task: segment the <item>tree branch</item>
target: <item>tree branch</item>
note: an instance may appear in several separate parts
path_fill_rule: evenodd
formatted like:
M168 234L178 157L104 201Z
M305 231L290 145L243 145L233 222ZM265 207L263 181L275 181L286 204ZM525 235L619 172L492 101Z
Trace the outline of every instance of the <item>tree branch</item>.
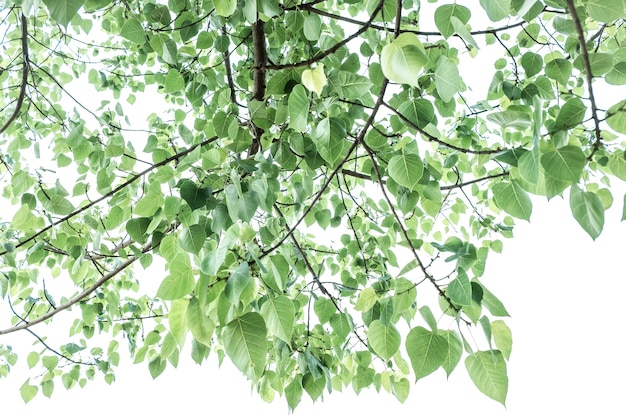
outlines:
M152 165L139 173L134 175L128 180L121 184L117 187L99 198L63 217L40 230L28 238L22 241L19 241L14 248L18 248L32 241L54 227L72 218L105 200L113 196L118 192L153 170L157 168L168 164L190 153L197 148L205 146L217 140L217 136L208 139L157 163ZM0 256L5 255L7 250L0 252Z
M113 270L102 277L92 285L68 301L45 314L31 321L23 323L23 324L2 330L0 330L0 335L7 334L26 329L43 322L49 319L59 313L71 307L95 291L112 278L116 276L135 262L140 257L136 256L130 256L128 259L119 265ZM148 243L142 247L141 252L145 253L153 249L152 243ZM174 223L167 228L165 232L166 234L177 227L179 223Z
M21 13L21 30L22 34L21 39L23 60L22 67L22 78L20 90L16 103L16 107L11 115L0 129L0 134L2 134L11 124L17 117L21 109L26 93L26 88L28 80L29 68L29 57L27 37L28 37L27 24L27 18Z
M332 47L322 52L307 60L296 63L277 65L268 65L266 69L276 70L306 66L313 64L334 53L349 42L365 32L371 26L373 21L383 6L385 0L381 0L373 11L371 16L367 21L362 23L362 27L357 31Z
M595 142L594 140L592 151L588 157L589 161L602 144L602 136L600 126L600 121L598 115L598 109L596 103L592 85L593 81L593 75L592 71L584 33L580 20L577 14L573 0L566 0L569 13L572 17L575 29L576 29L584 67L591 106L592 117L594 122Z
M383 105L393 112L401 119L410 126L428 139L428 141L435 142L441 145L454 150L465 153L476 154L493 154L498 153L503 151L505 149L499 148L494 149L476 150L468 149L456 146L446 142L428 133L414 123L402 114L396 109L387 103L383 103Z

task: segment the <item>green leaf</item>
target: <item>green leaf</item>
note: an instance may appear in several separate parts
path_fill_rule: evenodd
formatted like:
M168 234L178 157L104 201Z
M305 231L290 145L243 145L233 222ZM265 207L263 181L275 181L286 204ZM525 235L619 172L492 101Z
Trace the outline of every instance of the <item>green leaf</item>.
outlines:
M558 58L548 62L545 66L545 73L548 77L557 81L564 86L566 86L571 75L572 71L572 64L569 60Z
M316 299L313 306L314 307L314 311L318 318L321 324L327 323L330 319L332 315L336 313L336 308L332 301L327 298L322 297Z
M606 83L612 85L622 85L626 84L626 62L619 62L615 64L612 70L607 73L605 77Z
M238 369L253 381L258 381L264 372L267 359L267 352L266 327L263 318L259 313L254 312L250 312L236 318L227 324L223 331L224 348L227 354Z
M192 210L195 210L205 206L212 197L212 190L208 187L202 188L198 188L192 181L188 180L184 180L180 186L180 195L183 200L189 205Z
M143 27L137 18L131 18L126 20L121 29L120 35L128 40L137 44L144 44L146 41L146 35ZM52 1L57 1L55 0L49 0ZM62 3L61 1L57 3Z
M475 385L482 393L504 405L508 389L508 379L505 359L499 351L481 351L466 357L465 364L469 375Z
M202 248L206 240L206 232L204 227L198 224L194 224L183 230L180 236L180 244L182 248L186 251L191 253L198 254Z
M196 297L193 297L188 304L186 311L186 319L187 325L194 339L207 346L211 346L215 325L213 321L205 314L200 303Z
M38 392L38 387L33 385L29 384L30 379L27 379L21 387L20 390L20 394L24 402L27 403L30 401L35 397Z
M309 96L305 89L302 85L299 84L294 87L289 96L288 102L289 114L289 127L299 132L305 133L308 129L308 122L310 103Z
M465 272L460 272L455 279L450 282L447 288L446 292L450 299L456 304L463 306L467 306L471 305L472 301L472 293L471 284Z
M529 51L522 55L520 62L525 72L527 77L531 77L539 73L543 67L543 59L541 55Z
M254 291L254 280L251 276L249 266L247 262L241 262L231 274L228 279L224 290L224 294L229 301L234 305L238 305L243 299L247 299L248 294L252 291Z
M316 93L318 97L321 95L323 88L327 83L327 79L324 70L324 65L319 63L314 70L308 69L304 70L302 74L302 84L309 90Z
M374 306L377 301L378 297L377 297L375 289L371 287L367 287L360 292L358 296L354 307L356 311L364 312L370 310Z
M521 111L511 110L506 110L500 112L490 113L487 117L488 120L499 125L500 127L505 128L511 127L511 128L519 130L524 130L530 126L531 122L531 118L530 114Z
M512 349L512 335L511 331L504 321L500 320L496 320L491 323L491 328L495 344L501 352L504 357L509 360Z
M184 91L185 87L185 81L181 74L175 69L170 69L167 74L165 78L165 82L164 86L165 88L165 92L170 93L174 93Z
M420 98L403 101L398 108L398 112L408 120L409 126L413 128L416 126L423 129L430 123L436 124L437 120L435 114L433 105L428 100Z
M66 27L72 19L78 12L85 2L85 0L66 0L62 1L56 0L43 0L43 2L47 7L51 18L57 22L60 26Z
M434 14L434 22L440 32L446 39L451 36L456 32L451 20L452 17L455 17L464 24L468 22L471 16L471 10L464 6L455 4L446 4L438 7Z
M577 126L583 121L587 108L580 98L576 97L568 100L562 107L555 121L553 129L556 130L567 130Z
M496 204L503 210L509 214L520 219L529 220L532 212L532 203L527 193L520 187L516 181L512 181L508 182L502 182L493 186L492 190Z
M619 133L626 134L626 100L620 102L609 108L607 112L607 118L606 122L612 129Z
M429 59L417 35L410 33L403 33L382 48L380 62L384 76L391 81L410 85L418 87L417 80L423 67L427 64Z
M368 336L368 340L374 351L383 359L388 360L399 350L401 339L400 334L393 324L384 325L379 320L375 320L369 325Z
M604 223L604 205L598 196L592 192L585 192L579 189L576 185L572 185L570 189L570 206L573 215L576 220L587 233L595 240L601 234Z
M336 333L340 340L344 340L352 330L352 324L347 314L345 313L334 313L330 318L329 322L334 332Z
M157 296L165 300L173 300L181 298L191 292L195 286L195 282L194 275L189 258L189 255L185 253L178 253L170 263L170 273L161 283L157 292Z
M626 6L623 0L587 0L585 4L587 12L591 18L601 22L610 23L620 18L624 17L624 10L626 10Z
M155 379L160 375L162 374L165 369L167 365L167 361L163 359L159 356L156 357L150 361L149 366L149 371L152 378Z
M39 191L37 194L39 200L44 208L54 214L63 215L67 215L73 212L74 208L70 201L61 195L55 194L50 191L44 193L43 191Z
M543 154L541 158L541 164L545 171L546 175L551 177L558 181L569 182L577 182L581 175L582 171L586 164L586 156L578 146L566 146Z
M285 396L290 410L293 411L297 406L300 403L303 392L302 382L300 374L297 374L295 378L285 387Z
M168 314L168 320L171 333L179 347L183 346L185 341L188 327L186 318L189 301L186 299L177 299L172 302L170 310Z
M262 305L260 311L264 319L270 333L290 344L291 340L295 321L295 310L293 302L288 297L280 295L280 296L269 298Z
M366 77L345 71L340 71L336 78L332 80L336 82L335 86L340 96L346 99L358 99L367 94L372 86L372 82Z
M496 22L505 18L510 15L510 6L511 0L480 0L480 4L486 12L488 16L491 21Z
M237 7L237 0L212 0L215 7L215 11L219 16L228 17L232 15L235 11Z
M481 284L483 294L482 299L482 303L489 311L492 315L502 317L506 317L510 316L503 304L497 297Z
M303 32L306 39L310 41L315 41L319 40L321 33L321 24L322 24L320 16L314 13L307 13L303 25Z
M445 102L451 101L456 93L464 90L464 86L456 64L446 56L442 55L439 59L435 73L435 83L437 91L441 99Z
M421 178L424 170L424 164L418 155L402 153L402 154L393 156L389 161L388 166L389 176L396 182L401 185L410 189L417 190L420 178Z
M459 336L456 332L448 330L439 330L437 333L447 341L447 349L446 356L442 364L442 367L445 371L448 377L457 366L461 358L463 349L461 340Z
M409 333L406 339L405 346L417 381L433 372L443 364L448 354L448 348L446 338L440 335L434 333L422 327L414 327Z

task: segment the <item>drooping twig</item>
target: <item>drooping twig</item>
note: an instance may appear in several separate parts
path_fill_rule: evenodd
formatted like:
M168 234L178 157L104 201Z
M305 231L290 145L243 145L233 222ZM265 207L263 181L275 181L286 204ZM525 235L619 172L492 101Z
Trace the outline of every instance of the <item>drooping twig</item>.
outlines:
M30 63L29 58L27 36L28 38L27 23L27 18L21 13L21 30L22 34L21 38L23 62L22 65L22 78L20 90L16 103L16 107L11 115L0 129L0 134L2 134L11 124L17 117L21 109L26 93L26 88L28 80L29 68Z
M134 175L129 179L114 189L105 194L99 198L94 200L82 207L43 228L28 238L18 242L15 246L15 248L19 248L29 242L33 241L44 233L56 226L63 223L105 200L113 196L118 192L153 170L157 168L168 164L182 157L187 155L197 148L200 147L205 146L217 140L217 135L193 146L159 162ZM0 252L0 256L5 255L7 250Z

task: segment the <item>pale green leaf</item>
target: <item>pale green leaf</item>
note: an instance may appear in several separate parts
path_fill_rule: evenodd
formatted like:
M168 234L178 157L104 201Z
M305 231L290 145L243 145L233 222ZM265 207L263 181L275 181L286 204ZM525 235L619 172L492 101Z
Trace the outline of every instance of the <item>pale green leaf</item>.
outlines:
M569 182L577 182L586 163L586 156L578 146L566 146L543 154L541 158L541 164L545 171L546 175L551 177L558 181Z
M462 344L461 340L459 336L455 331L447 330L441 330L437 332L441 336L447 341L447 349L446 356L442 364L442 367L445 371L448 377L457 366L461 358L463 350Z
M452 23L451 18L454 17L458 19L462 24L466 24L469 20L471 16L471 11L467 7L456 4L447 4L438 7L434 14L434 21L441 34L446 38L452 36L456 31Z
M318 97L321 95L323 88L327 83L327 79L324 70L324 65L320 63L313 70L309 69L304 70L302 74L302 84L309 90L316 93Z
M143 27L139 21L135 18L131 18L126 20L121 28L120 35L128 40L137 44L143 44L146 40L146 36L145 31ZM49 0L52 1L57 1L55 0Z
M469 375L477 388L483 393L489 397L505 405L508 388L508 379L505 359L499 351L481 351L466 357L465 364Z
M585 5L588 13L590 17L598 21L608 23L614 22L616 20L625 16L626 5L623 0L586 0Z
M193 297L187 306L186 315L186 319L187 325L194 339L207 346L211 346L215 325L213 321L205 314L197 298Z
M20 394L24 402L27 403L33 399L36 395L38 392L38 387L33 385L29 385L30 379L29 379L24 382L20 389Z
M219 16L228 17L232 15L235 11L237 7L237 0L212 0L215 7L215 11Z
M393 324L384 325L379 320L375 320L369 325L368 336L368 340L374 351L383 359L388 360L399 350L401 339L400 334Z
M367 287L360 292L358 296L354 307L356 311L364 312L370 310L374 306L376 302L378 297L377 298L376 291L371 287Z
M171 333L179 347L183 346L185 341L188 328L186 318L188 305L189 303L187 299L177 299L172 302L170 310L168 314L168 321Z
M289 126L295 130L303 133L308 130L308 122L310 102L308 93L302 85L299 84L294 87L289 96L288 102L289 114Z
M454 95L459 92L464 90L464 85L459 73L457 66L453 61L446 56L442 55L439 59L435 73L435 83L437 91L440 97L444 102L448 102L453 99Z
M184 253L177 253L170 263L170 272L161 283L157 292L157 297L167 300L173 300L178 299L190 293L195 286L195 280L188 254Z
M85 2L85 0L43 0L43 2L47 7L51 18L56 21L60 25L66 27L72 19L78 12Z
M480 0L480 4L485 11L486 11L488 16L491 21L496 22L505 18L510 15L510 8L511 0Z
M295 309L293 303L288 297L280 295L280 296L269 298L263 303L260 310L261 314L265 320L268 330L272 334L290 344L293 331L295 319Z
M529 220L532 212L532 203L526 191L515 181L510 181L508 182L502 182L493 186L492 190L496 204L502 209L509 214L520 219Z
M402 154L393 156L389 161L388 166L389 176L396 182L401 185L410 189L417 189L419 181L422 176L424 169L424 164L418 155L402 153Z
M585 192L579 189L576 185L572 185L570 189L570 206L574 217L584 230L595 240L601 234L604 224L604 205L598 196L592 192Z
M416 381L430 374L440 367L446 359L448 352L447 339L422 327L414 327L409 333L406 339L405 346L415 374Z
M267 343L266 326L262 316L258 313L254 312L250 312L236 318L227 324L223 331L224 348L226 353L238 369L253 381L258 381L264 372L267 359Z
M495 344L501 352L505 359L509 360L512 349L512 335L511 331L504 321L500 320L496 320L491 323L491 328Z
M206 240L206 232L204 226L197 224L188 226L190 227L183 229L179 239L181 247L186 251L191 253L198 254L202 248Z
M418 77L422 69L428 62L428 57L417 35L404 32L382 48L380 63L384 76L391 81L416 86Z

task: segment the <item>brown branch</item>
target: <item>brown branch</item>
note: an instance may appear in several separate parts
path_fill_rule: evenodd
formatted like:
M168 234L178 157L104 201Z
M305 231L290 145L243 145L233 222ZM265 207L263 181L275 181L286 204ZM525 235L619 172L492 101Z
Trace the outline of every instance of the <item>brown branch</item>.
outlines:
M456 188L460 188L476 183L491 179L493 179L508 176L510 172L506 171L498 174L494 174L464 182L451 185L441 186L439 190L451 190Z
M114 195L143 176L155 169L158 168L189 154L197 148L205 146L217 140L217 136L208 139L174 155L158 163L152 165L129 179L114 189L97 199L54 222L37 232L33 235L26 239L17 243L14 248L18 248L35 239L54 227L72 218ZM0 257L8 252L6 251L0 252Z
M126 261L121 264L114 270L105 275L95 283L72 299L43 315L31 321L23 323L23 324L2 330L0 330L0 335L7 334L26 329L49 319L60 312L69 308L80 301L100 287L106 282L121 272L126 268L136 261L138 257L131 256Z
M225 67L225 73L227 78L227 82L230 90L230 98L232 103L238 105L235 86L232 74L232 70L230 58L230 51L227 50L223 54L223 63ZM224 26L221 33L226 34L226 29Z
M57 314L71 307L95 291L111 279L123 271L140 258L137 256L130 256L130 257L113 270L102 277L92 285L68 301L45 314L31 321L6 329L0 330L0 335L7 334L26 329L43 322L51 318ZM141 248L141 252L145 253L153 249L152 242L146 244ZM174 223L165 230L166 234L178 227L178 223Z
M428 139L428 141L435 142L441 145L446 147L463 153L478 154L493 154L498 153L503 151L504 149L500 148L479 150L474 150L460 147L446 142L428 133L414 123L402 114L396 109L387 103L383 103L383 105L393 112L401 119L406 123Z
M577 14L573 0L566 0L569 13L572 17L573 22L576 30L586 75L586 79L591 107L592 116L594 123L595 139L593 146L592 151L588 157L589 161L593 157L594 153L602 146L602 136L600 126L600 121L598 115L598 109L596 103L592 85L593 81L593 76L584 33L580 20Z
M267 60L268 62L265 32L265 28L263 20L259 19L252 25L253 52L254 56L253 77L253 93L252 100L261 102L265 101ZM260 150L261 144L261 138L264 133L263 129L256 125L251 120L250 125L253 131L253 141L248 151L248 157L252 156Z
M362 27L357 31L332 47L322 52L307 60L296 63L277 65L271 65L267 66L267 69L276 70L306 66L313 64L334 53L349 42L368 30L372 24L373 21L383 6L385 0L380 0L377 6L373 11L371 16L368 21L362 23Z
M24 14L21 14L21 30L22 34L21 39L23 60L22 67L22 78L20 90L14 111L5 123L0 129L0 134L2 134L11 124L17 117L21 109L26 93L26 88L28 80L29 68L29 59L28 44L27 40L28 36L27 27L27 20Z
M312 7L313 3L298 6L298 10L305 10L318 15L360 26L366 25L366 22L343 16L332 13ZM512 29L523 25L528 22L522 21L496 28L490 29L471 31L470 34L475 35L479 35L494 34ZM398 33L413 33L422 36L443 36L439 31L425 31L414 29L399 29ZM369 28L381 31L390 32L391 28L375 24L370 24ZM292 10L291 9L284 9L286 10Z

